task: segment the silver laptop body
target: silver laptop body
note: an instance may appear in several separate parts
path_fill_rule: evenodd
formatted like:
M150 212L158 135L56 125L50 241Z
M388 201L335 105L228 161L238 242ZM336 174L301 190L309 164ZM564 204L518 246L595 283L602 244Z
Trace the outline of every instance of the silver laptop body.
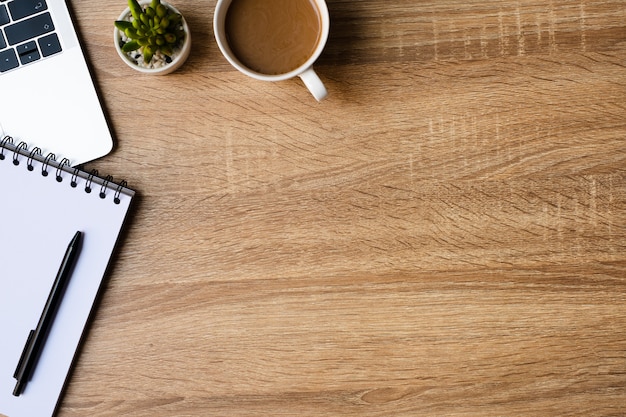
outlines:
M11 136L16 144L21 141L28 143L30 148L39 147L43 154L55 153L57 161L67 157L74 166L100 157L110 152L113 145L112 135L108 125L82 50L65 0L0 0L0 133Z

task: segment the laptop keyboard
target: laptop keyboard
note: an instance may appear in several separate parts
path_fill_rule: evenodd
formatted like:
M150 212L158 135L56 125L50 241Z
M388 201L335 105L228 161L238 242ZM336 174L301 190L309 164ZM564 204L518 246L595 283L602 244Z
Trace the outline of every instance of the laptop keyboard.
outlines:
M0 72L5 72L55 54L61 52L62 48L58 36L54 31L55 27L45 0L0 0Z

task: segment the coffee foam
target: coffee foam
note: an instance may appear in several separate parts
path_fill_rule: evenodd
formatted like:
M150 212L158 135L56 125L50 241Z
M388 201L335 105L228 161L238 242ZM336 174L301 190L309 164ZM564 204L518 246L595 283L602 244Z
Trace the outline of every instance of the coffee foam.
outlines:
M226 15L225 30L230 48L242 64L254 71L262 74L273 75L288 73L304 64L314 52L320 39L321 25L321 20L316 4L311 0L232 0Z

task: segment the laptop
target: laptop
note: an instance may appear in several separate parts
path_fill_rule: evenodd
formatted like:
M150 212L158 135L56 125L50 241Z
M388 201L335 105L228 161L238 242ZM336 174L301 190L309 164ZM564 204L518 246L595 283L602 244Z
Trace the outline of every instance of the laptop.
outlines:
M111 151L113 144L112 134L108 124L73 24L66 0L0 0L0 134L12 137L16 144L24 140L31 148L38 147L44 155L54 153L58 161L66 157L73 166L104 156Z

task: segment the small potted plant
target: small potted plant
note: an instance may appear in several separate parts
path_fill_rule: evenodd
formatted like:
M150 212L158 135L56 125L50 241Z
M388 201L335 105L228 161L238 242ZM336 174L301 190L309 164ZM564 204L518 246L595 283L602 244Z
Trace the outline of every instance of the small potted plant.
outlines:
M128 0L128 6L115 22L114 39L117 52L124 62L132 68L143 73L162 75L173 72L181 66L189 55L191 44L189 28L181 13L172 5L160 0Z

